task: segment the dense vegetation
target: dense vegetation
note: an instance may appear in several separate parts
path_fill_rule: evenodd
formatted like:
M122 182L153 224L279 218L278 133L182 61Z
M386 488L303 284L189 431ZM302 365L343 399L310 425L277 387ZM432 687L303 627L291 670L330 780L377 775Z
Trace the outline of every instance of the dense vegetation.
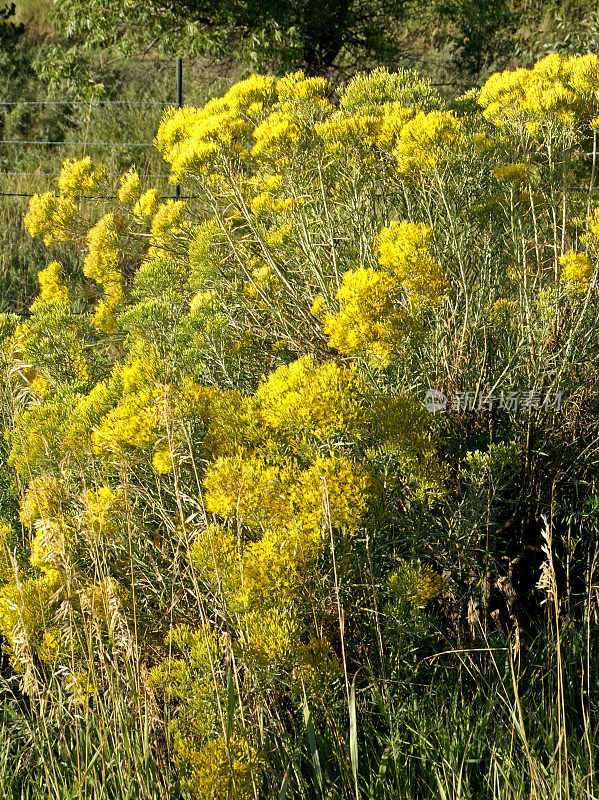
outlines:
M599 207L595 198L599 120L599 56L584 53L596 45L595 10L575 4L484 4L477 1L394 4L397 26L350 47L386 5L346 3L353 26L332 60L308 63L306 37L285 15L309 13L311 2L278 6L274 23L267 4L234 4L185 6L189 28L180 30L182 5L58 1L53 24L6 10L0 21L3 97L40 101L52 92L61 104L2 107L3 139L65 141L65 147L1 146L2 170L37 172L37 177L2 176L2 189L35 196L2 198L0 296L0 784L2 798L211 798L596 798L598 713L598 414ZM186 71L186 108L78 104L104 97L153 101L173 98L172 61L183 43L204 56ZM153 140L156 147L78 148L72 142ZM219 60L232 46L262 74L248 74ZM159 34L163 50L125 61ZM398 68L416 62L422 74ZM169 197L179 183L183 200Z
M87 158L65 160L56 190L33 197L24 224L49 247L69 244L71 267L53 259L39 273L39 292L27 314L1 316L3 425L19 496L6 483L0 617L7 652L2 784L5 796L190 797L501 797L596 796L596 651L597 273L599 218L592 196L599 111L599 58L554 55L527 70L502 73L448 105L430 83L408 72L360 74L339 92L324 78L251 76L203 106L165 111L155 144L189 201L164 200L130 168L121 176L117 201L82 202L82 196L106 197L107 168ZM431 388L449 398L445 411L429 412L421 402Z

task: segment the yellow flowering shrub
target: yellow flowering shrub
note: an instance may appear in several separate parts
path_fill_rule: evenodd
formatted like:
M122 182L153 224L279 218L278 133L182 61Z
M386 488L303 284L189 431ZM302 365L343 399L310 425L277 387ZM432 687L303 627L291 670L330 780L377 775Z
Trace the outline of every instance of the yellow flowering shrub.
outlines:
M167 640L175 652L172 656L152 669L150 679L153 685L162 688L169 696L185 701L180 704L170 725L174 749L174 763L181 768L185 785L192 797L225 800L234 791L242 798L253 798L260 773L260 758L258 749L251 746L236 718L230 738L224 736L218 710L226 701L225 686L222 686L222 661L224 653L224 638L206 626L195 631L182 624L172 629Z
M354 270L349 270L344 274L342 283L336 295L340 308L336 314L328 314L324 316L324 329L331 346L349 355L361 352L365 352L374 366L388 367L393 359L402 336L402 332L406 322L405 315L393 302L398 290L398 282L394 277L361 267Z
M8 583L0 588L0 630L8 645L12 664L19 673L30 679L25 688L36 689L38 684L31 682L31 672L32 654L36 652L43 653L47 647L46 635L53 625L55 608L53 602L62 587L62 583L58 573L54 570L48 570L42 577L25 579Z
M249 652L249 658L255 658L269 665L276 665L280 662L295 660L295 653L299 647L301 629L297 621L289 611L283 608L274 607L266 610L252 611L245 615L244 620L246 626L247 648Z
M274 431L301 439L306 433L323 439L338 430L354 429L360 414L359 398L360 378L355 370L340 367L333 362L317 364L313 356L305 356L290 364L281 366L261 382L253 398L260 421Z
M66 195L93 191L97 185L106 175L107 171L105 165L99 165L93 168L91 158L87 156L81 159L66 159L63 163L58 181L58 186L62 195Z
M561 273L561 280L566 286L571 287L577 292L586 292L589 283L589 280L593 273L593 266L588 256L584 253L578 253L574 251L569 251L560 257Z
M416 306L426 304L437 305L442 299L447 287L447 281L442 267L430 252L432 230L427 225L408 221L394 222L390 226L381 230L376 241L379 263L400 281L409 300Z
M14 570L11 556L10 545L13 534L12 528L2 520L0 518L0 585L10 582L14 574Z
M213 524L204 529L200 528L195 533L193 542L189 548L188 555L195 572L200 580L204 581L214 588L219 588L226 593L228 598L234 598L240 587L241 577L240 554L237 539L227 526Z
M124 512L123 493L121 489L114 490L107 486L99 486L101 487L88 489L84 496L85 509L83 515L85 525L92 541L97 542L107 541L115 537L120 529L122 517Z
M390 597L390 601L385 609L390 626L410 623L418 629L425 630L426 622L424 612L429 602L439 595L445 585L442 576L429 565L423 564L418 561L405 561L387 576L387 586Z
M54 303L69 303L69 292L68 287L61 282L61 276L62 266L59 262L54 261L38 273L38 279L40 286L40 293L30 306L32 310L39 306Z
M104 453L108 456L112 454L118 456L123 454L123 445L133 448L142 448L153 441L157 433L157 427L155 419L155 402L158 396L157 391L146 388L139 391L126 394L118 404L104 417L92 436L92 444L94 451L98 454Z
M596 116L598 105L597 93L593 88L599 74L599 59L596 54L590 53L583 56L562 56L554 53L541 60L530 69L520 69L498 73L491 76L481 90L478 101L484 110L483 114L497 126L522 119L531 122L553 119L569 126L576 118L589 119Z
M140 218L146 218L151 217L157 213L159 204L158 199L158 193L156 189L153 188L148 190L139 196L133 208L133 213Z
M250 748L245 740L240 737L232 737L228 742L221 736L211 741L199 750L195 750L184 738L176 742L176 760L186 765L190 772L190 776L185 782L193 796L201 800L227 800L232 793L241 800L252 800L255 796L254 788L259 761L257 751Z
M525 179L527 172L526 164L522 163L517 163L515 164L498 165L493 168L493 173L498 180L502 182L512 182L517 184L521 182Z
M118 198L122 204L131 204L137 202L142 193L141 182L137 169L132 167L128 171L121 176L119 182Z
M42 195L35 194L31 200L28 212L24 220L24 224L32 236L42 236L45 244L49 245L57 241L62 242L67 241L72 237L73 224L77 215L77 207L71 198L58 196L52 192L47 192Z
M489 493L469 491L458 463L487 436L502 436L505 417L524 441L546 411L535 387L576 379L596 358L590 338L575 333L598 311L593 276L599 252L599 214L592 194L563 191L581 178L595 104L596 57L549 57L534 68L493 77L479 94L469 93L451 105L419 77L382 70L356 77L339 92L326 80L297 73L280 78L253 75L200 107L166 110L154 142L190 201L161 200L133 167L123 173L115 202L78 208L77 192L92 193L103 172L89 161L65 162L57 193L34 196L26 219L30 232L54 244L68 241L78 257L41 265L39 294L22 319L0 317L0 383L6 443L21 486L22 548L16 511L0 538L12 556L0 562L0 628L14 663L31 683L39 658L62 683L71 704L94 706L113 684L132 708L139 696L168 709L170 752L185 791L199 799L255 796L270 779L261 759L273 753L272 719L292 725L306 698L319 713L344 706L346 689L389 658L397 672L407 669L397 633L425 635L427 614L439 602L456 618L482 559L478 545L512 508L489 478ZM513 414L487 395L531 383L530 416ZM457 403L461 391L476 395L467 409ZM513 480L505 490L511 502L521 486Z
M402 127L393 151L400 173L409 174L413 172L420 173L425 173L431 170L445 151L452 151L462 147L465 141L460 122L452 113L441 111L432 111L428 113L419 112Z

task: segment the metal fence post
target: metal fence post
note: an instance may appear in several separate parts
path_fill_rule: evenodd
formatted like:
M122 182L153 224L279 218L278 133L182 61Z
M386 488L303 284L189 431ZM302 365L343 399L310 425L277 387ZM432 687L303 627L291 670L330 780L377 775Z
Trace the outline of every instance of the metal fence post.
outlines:
M177 61L177 107L180 108L182 107L182 91L183 93L182 84L182 58L178 56ZM180 200L180 186L178 183L175 187L175 200Z

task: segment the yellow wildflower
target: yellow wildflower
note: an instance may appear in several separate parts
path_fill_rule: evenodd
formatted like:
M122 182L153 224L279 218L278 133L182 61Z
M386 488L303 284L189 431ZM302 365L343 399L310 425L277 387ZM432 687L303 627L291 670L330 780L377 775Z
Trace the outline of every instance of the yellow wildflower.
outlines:
M379 258L379 263L397 277L402 284L408 299L416 305L425 304L436 305L441 301L447 287L443 269L430 253L431 230L427 225L408 221L393 222L390 227L382 229L375 243Z
M165 474L173 471L173 458L169 447L162 447L155 451L152 458L152 465L155 471L160 474Z
M340 309L336 314L324 315L324 326L330 345L344 353L351 354L362 351L366 353L371 363L375 366L387 367L391 362L402 334L406 314L394 307L394 298L397 294L398 282L394 277L361 267L346 272L337 294ZM321 305L315 301L314 309L318 311Z
M127 204L135 203L139 199L141 192L141 182L136 167L133 166L125 173L120 177L118 195L120 202Z
M506 182L520 183L525 180L527 172L527 165L523 163L514 163L516 164L497 165L492 169L493 173L499 181Z
M254 397L257 411L262 422L269 428L301 437L307 431L321 439L336 431L351 429L359 419L360 413L357 396L361 383L353 369L345 369L332 362L317 365L312 355L307 355L288 365L282 365L262 381Z
M62 194L66 195L73 194L77 192L91 192L96 186L98 182L106 176L107 171L105 166L100 165L93 169L91 158L87 156L79 160L67 158L63 163L58 181L58 185Z
M393 151L399 172L405 174L413 172L426 173L433 167L444 150L454 150L462 146L465 140L462 131L460 121L450 112L433 111L429 113L420 112L403 126L400 133Z
M577 292L585 292L588 287L590 278L593 273L593 266L588 256L584 253L580 253L570 250L561 256L559 261L562 268L561 273L561 279L565 285Z
M58 197L52 192L47 192L41 195L34 194L30 202L28 212L24 219L24 223L31 236L42 236L45 244L50 245L56 241L68 241L73 234L74 221L77 214L77 206L69 197Z
M133 212L137 217L142 218L149 217L157 213L158 207L158 193L155 188L151 188L141 195L135 204Z
M69 303L69 290L60 280L61 276L62 266L59 262L54 261L38 273L38 279L40 286L40 294L31 305L31 310L53 303Z

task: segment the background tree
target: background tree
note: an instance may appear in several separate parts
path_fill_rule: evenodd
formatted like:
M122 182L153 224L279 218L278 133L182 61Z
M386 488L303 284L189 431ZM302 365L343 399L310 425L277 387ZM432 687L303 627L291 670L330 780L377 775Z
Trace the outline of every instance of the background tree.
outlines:
M386 60L392 53L394 28L408 6L415 5L407 0L332 0L326 4L315 0L244 0L208 2L204 0L155 0L149 3L139 3L134 0L88 4L78 0L57 0L54 11L54 20L59 31L71 39L78 49L95 50L100 48L125 53L151 48L159 42L161 50L201 54L224 54L233 47L242 60L248 60L254 65L268 64L276 69L303 68L308 74L325 73L342 59L354 63L374 58Z

